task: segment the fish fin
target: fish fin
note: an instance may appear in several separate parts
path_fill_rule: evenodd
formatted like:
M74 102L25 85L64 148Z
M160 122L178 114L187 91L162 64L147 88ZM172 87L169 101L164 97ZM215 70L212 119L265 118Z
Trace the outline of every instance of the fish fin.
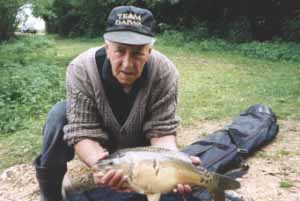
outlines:
M92 190L97 188L98 187L95 183L92 174L87 174L79 176L79 179L74 179L66 173L66 174L63 179L62 184L61 192L64 198L69 195L75 193L83 193L81 192Z
M161 194L147 194L147 197L148 201L159 201L161 196Z
M215 201L225 201L225 195L224 191L218 190L219 191L215 191L211 193L212 200Z
M62 187L61 190L61 192L63 200L65 200L67 197L67 193L65 189L65 188Z
M61 192L63 199L65 199L67 197L68 193L68 189L69 189L71 185L70 178L68 177L68 173L66 173L63 179L62 183Z
M241 187L240 182L230 177L223 175L217 174L217 175L219 178L218 188L224 190L222 191L226 190L230 190L237 189Z

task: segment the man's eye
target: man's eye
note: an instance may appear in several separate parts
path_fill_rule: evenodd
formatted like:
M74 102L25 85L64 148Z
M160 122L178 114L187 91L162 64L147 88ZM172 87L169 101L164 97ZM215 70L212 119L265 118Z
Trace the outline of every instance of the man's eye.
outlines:
M139 57L144 55L143 52L134 52L134 56L139 56Z
M116 49L115 52L118 53L124 53L124 50L120 49Z

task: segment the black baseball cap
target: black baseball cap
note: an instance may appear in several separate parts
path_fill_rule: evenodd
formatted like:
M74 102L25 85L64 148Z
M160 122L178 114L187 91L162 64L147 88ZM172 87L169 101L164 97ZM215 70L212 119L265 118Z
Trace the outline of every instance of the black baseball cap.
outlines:
M113 9L108 16L107 25L105 32L103 36L106 40L114 42L137 45L142 45L151 43L153 41L155 34L155 20L152 14L149 10L136 7L132 6L121 6Z

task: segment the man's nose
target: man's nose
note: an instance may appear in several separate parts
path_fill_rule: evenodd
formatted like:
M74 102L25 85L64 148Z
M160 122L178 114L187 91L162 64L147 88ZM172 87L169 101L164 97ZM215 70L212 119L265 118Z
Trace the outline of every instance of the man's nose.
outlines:
M123 59L123 67L127 68L131 68L133 65L133 60L130 54L131 53L127 53L127 55L126 53Z

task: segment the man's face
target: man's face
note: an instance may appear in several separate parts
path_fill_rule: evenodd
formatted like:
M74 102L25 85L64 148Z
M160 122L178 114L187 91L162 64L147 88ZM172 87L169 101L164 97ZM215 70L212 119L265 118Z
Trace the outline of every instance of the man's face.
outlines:
M112 69L113 76L117 79L122 86L127 89L130 89L134 83L141 75L143 71L145 63L146 63L150 55L151 51L151 47L148 45L130 45L121 43L111 42L107 41L105 45L107 56L110 61Z

